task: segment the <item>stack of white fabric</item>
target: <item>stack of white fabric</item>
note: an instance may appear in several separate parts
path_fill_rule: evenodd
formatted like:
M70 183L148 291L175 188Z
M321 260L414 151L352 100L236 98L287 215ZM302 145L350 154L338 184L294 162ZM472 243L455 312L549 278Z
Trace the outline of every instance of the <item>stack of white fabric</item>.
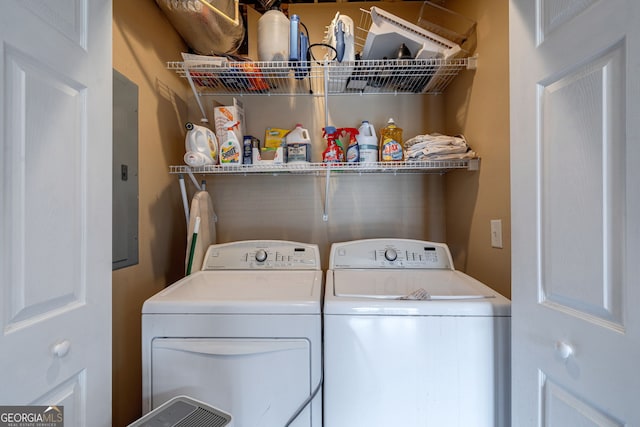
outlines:
M404 143L405 149L405 157L407 161L446 160L472 158L476 157L476 153L470 149L463 135L452 136L448 136L436 133L431 134L415 136Z

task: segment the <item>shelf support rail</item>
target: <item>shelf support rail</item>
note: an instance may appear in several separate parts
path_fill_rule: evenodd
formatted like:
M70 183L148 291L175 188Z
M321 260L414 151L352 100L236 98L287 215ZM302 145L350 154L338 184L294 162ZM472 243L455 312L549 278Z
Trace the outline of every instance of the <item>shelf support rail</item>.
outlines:
M186 188L185 182L183 174L179 174L178 179L179 177L179 181L182 198L184 211L186 219L187 227L188 230L190 216Z
M194 94L198 105L202 114L201 123L208 123L208 120L198 92L192 78L187 65L183 62L183 69L188 80L192 90Z
M324 222L328 222L328 212L329 200L330 178L330 173L331 169L327 164L327 167L325 177L325 184L324 205L324 209L322 218Z

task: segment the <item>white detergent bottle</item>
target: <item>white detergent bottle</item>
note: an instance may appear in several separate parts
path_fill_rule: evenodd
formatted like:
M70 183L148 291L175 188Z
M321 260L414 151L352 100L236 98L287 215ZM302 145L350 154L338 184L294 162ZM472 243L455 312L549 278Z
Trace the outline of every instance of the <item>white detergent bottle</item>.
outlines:
M185 138L185 147L186 153L184 157L185 163L192 167L196 167L208 165L216 165L218 157L218 142L214 132L204 126L196 125L188 121L185 126L188 131Z
M282 11L275 7L263 14L258 21L258 38L257 42L258 52L258 61L288 61L289 57L289 49L290 21Z
M220 144L220 148L219 157L221 166L238 165L242 164L242 159L243 149L235 134L234 130L239 124L239 122L228 121L224 126L226 130L225 139Z
M361 125L358 130L360 132L355 136L358 143L360 152L360 163L372 163L378 161L378 142L374 127L367 120L363 120Z
M307 129L303 128L301 124L297 124L295 128L288 133L285 137L287 154L287 163L307 163L311 161L311 140Z

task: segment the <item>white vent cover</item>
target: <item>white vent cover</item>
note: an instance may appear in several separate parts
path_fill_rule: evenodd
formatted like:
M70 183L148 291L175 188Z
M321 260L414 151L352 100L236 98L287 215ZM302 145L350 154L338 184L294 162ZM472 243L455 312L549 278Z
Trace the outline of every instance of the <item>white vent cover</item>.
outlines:
M223 427L227 426L231 427L232 416L220 410L186 396L177 396L166 402L143 417L128 426L129 427Z

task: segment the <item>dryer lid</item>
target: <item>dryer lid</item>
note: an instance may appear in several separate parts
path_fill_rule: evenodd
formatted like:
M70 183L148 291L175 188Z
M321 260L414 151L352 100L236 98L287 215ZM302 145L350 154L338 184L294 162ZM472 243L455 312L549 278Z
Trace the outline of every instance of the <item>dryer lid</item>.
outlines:
M351 314L422 315L496 316L510 316L510 301L482 283L461 272L453 270L335 270L328 270L327 275L328 290L325 299L325 314Z
M142 314L162 313L185 314L319 314L321 310L322 278L322 271L200 271L182 279L145 301Z

